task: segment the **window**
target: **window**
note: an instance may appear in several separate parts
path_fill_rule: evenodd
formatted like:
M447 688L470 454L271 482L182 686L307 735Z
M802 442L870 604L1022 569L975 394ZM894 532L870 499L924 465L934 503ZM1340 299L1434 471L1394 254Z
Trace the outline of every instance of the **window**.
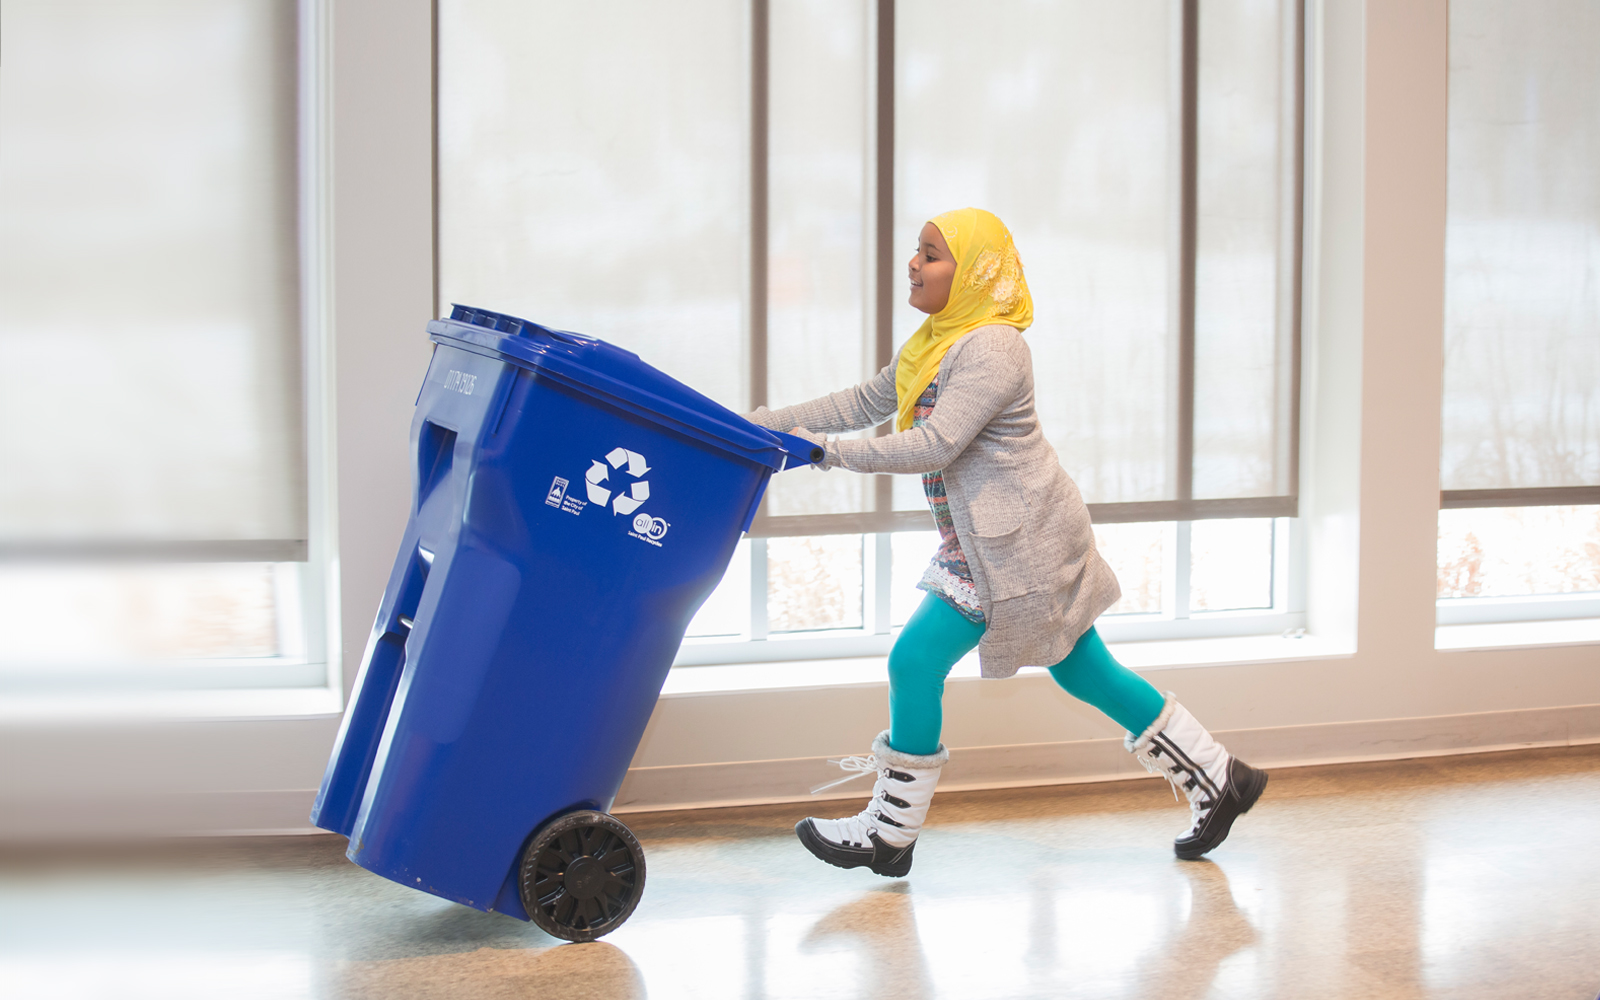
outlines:
M891 0L699 0L671 7L442 0L439 12L439 267L441 300L479 304L613 340L737 411L807 399L870 378L922 319L903 303L903 263L922 220L969 203L991 208L1013 227L1036 301L1033 353L1044 430L1088 499L1108 557L1124 581L1127 636L1279 631L1294 624L1286 585L1297 500L1302 5L1291 0L984 4L984 31L950 33L972 10L956 0L897 5ZM880 651L916 601L931 526L918 478L794 472L775 477L748 539L689 631L700 650L680 658L753 657L752 640L788 656Z
M692 622L677 663L691 665L818 656L883 655L925 595L916 587L938 543L937 531L906 531L880 534L755 538L742 541L722 582ZM1096 524L1097 545L1116 573L1124 595L1096 624L1109 641L1250 635L1303 629L1305 618L1292 585L1292 518Z
M1441 510L1438 557L1438 623L1444 625L1500 621L1600 618L1600 506L1538 506Z
M0 7L0 240L6 260L0 280L0 351L12 376L0 398L0 465L0 630L7 636L0 673L18 683L50 685L64 679L182 677L182 683L249 686L326 683L321 626L322 552L307 441L321 415L314 408L312 300L302 292L301 246L318 232L303 223L302 133L319 119L304 114L301 48L314 42L312 11L272 0L143 3L133 6L63 0Z
M1600 70L1592 56L1600 42L1600 10L1581 0L1562 0L1533 7L1490 0L1452 0L1450 11L1449 165L1441 512L1439 550L1439 624L1600 616L1600 541L1595 520L1600 494L1600 219Z

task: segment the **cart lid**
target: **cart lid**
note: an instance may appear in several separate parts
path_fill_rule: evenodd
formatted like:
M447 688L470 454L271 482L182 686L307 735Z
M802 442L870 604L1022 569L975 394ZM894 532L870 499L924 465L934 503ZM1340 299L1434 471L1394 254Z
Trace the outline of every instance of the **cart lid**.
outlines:
M805 439L764 429L644 362L636 354L599 339L565 331L554 330L520 318L453 303L451 318L428 323L429 336L435 342L493 357L553 379L597 399L661 422L722 450L778 470L821 460L821 450Z

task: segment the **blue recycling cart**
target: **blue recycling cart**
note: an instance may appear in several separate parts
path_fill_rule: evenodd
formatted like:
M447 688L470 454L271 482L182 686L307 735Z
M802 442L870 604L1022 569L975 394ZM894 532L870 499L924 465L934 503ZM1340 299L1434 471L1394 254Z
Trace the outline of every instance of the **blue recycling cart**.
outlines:
M483 310L455 305L450 319L427 324L435 348L412 422L413 493L410 518L311 817L316 826L349 837L348 858L385 878L479 909L512 915L569 940L592 940L622 925L638 903L645 879L644 853L628 828L606 812L614 800L691 618L719 581L774 472L822 459L813 443L756 426L611 344Z

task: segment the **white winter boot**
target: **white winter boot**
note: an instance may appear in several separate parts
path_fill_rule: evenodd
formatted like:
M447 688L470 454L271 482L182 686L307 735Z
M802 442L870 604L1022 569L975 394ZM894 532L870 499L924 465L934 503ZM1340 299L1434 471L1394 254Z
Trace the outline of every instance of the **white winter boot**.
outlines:
M909 755L890 748L887 729L873 741L873 753L866 757L849 757L837 762L846 770L877 773L871 801L858 815L840 819L805 818L794 827L802 844L818 858L840 868L868 867L877 874L890 877L904 877L911 868L913 850L948 752L942 744L933 755Z
M1163 775L1176 790L1182 790L1191 805L1191 827L1174 841L1175 855L1184 860L1197 859L1222 843L1236 818L1251 809L1264 790L1268 775L1231 756L1168 692L1164 708L1156 720L1140 736L1127 735L1124 745L1148 771Z

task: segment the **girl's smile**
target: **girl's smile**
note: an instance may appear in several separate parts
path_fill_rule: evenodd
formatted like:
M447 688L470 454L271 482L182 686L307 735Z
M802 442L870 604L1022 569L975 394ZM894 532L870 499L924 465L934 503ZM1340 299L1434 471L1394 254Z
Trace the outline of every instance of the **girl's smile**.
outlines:
M943 310L948 303L956 265L954 256L939 228L931 222L925 224L920 234L918 247L908 264L908 276L910 287L909 304L920 311L931 315Z

